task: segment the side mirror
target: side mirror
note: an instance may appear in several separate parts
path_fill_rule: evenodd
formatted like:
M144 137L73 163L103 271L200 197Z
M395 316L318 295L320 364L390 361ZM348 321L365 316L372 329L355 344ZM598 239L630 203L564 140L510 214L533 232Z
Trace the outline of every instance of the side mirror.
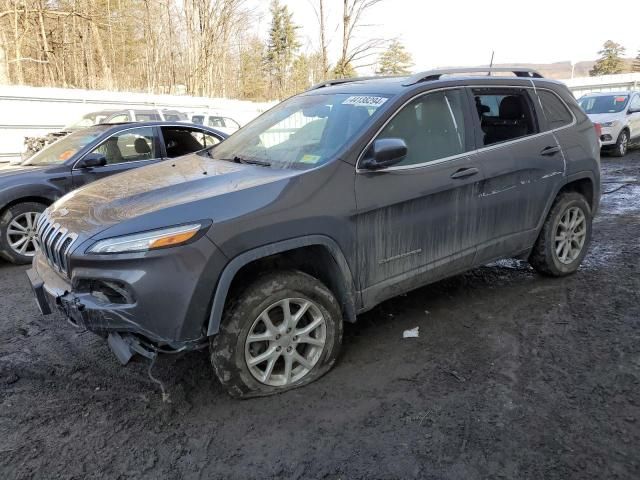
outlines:
M86 156L77 164L77 168L87 169L104 166L108 163L107 162L105 155L96 153L91 153Z
M361 163L361 168L369 170L378 170L390 167L399 163L405 158L408 152L408 148L404 140L400 138L388 138L375 140L373 144L368 151Z
M627 113L629 114L640 113L640 109L636 108L629 108L628 112Z

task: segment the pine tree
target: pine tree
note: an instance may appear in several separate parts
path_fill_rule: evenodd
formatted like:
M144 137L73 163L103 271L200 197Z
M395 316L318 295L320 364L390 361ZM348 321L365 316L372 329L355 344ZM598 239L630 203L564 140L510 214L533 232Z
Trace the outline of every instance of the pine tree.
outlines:
M610 40L609 40L604 43L602 50L598 52L601 57L596 62L593 69L589 72L591 76L595 76L611 74L622 73L625 69L625 65L622 57L626 50L623 46Z
M356 71L350 62L346 62L338 61L333 71L334 78L349 78L356 77L357 73Z
M410 73L410 69L413 65L412 56L398 40L394 40L389 46L386 51L381 54L379 58L379 65L376 73L380 75L405 75Z
M638 51L638 53L635 59L634 60L632 67L632 71L635 72L640 72L640 51Z
M265 60L268 67L271 78L272 86L276 88L279 98L283 98L286 94L288 86L288 78L292 68L295 54L299 48L300 44L297 39L297 30L299 27L294 24L291 13L286 5L282 5L279 0L273 0L270 8L272 19Z

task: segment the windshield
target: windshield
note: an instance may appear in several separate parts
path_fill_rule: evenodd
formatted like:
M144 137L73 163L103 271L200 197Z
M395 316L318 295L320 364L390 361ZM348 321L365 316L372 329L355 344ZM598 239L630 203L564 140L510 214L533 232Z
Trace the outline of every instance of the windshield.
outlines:
M104 132L109 126L95 126L72 133L49 145L24 162L23 165L46 165L61 164L68 160L80 150Z
M218 159L265 163L277 168L311 168L325 163L375 117L381 106L388 100L387 96L335 94L319 95L295 96L267 112L234 134L211 151L212 157Z
M578 101L582 109L588 114L595 114L616 113L620 112L626 108L629 99L629 95L605 95L601 96L584 97Z

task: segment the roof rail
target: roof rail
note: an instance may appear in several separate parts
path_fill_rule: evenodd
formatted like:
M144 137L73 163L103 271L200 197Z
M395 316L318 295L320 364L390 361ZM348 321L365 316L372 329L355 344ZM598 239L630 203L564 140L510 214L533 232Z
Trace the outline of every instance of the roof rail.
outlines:
M326 87L347 83L361 81L373 80L387 78L393 78L397 76L365 76L363 77L356 77L326 80L322 82L316 84L310 87L307 91L310 91ZM402 75L398 77L403 77Z
M442 75L473 73L486 73L490 75L495 72L512 72L515 76L525 78L544 78L539 72L534 69L523 67L479 67L461 68L439 69L421 72L413 75L407 79L403 86L407 86L414 85L421 82L438 80Z

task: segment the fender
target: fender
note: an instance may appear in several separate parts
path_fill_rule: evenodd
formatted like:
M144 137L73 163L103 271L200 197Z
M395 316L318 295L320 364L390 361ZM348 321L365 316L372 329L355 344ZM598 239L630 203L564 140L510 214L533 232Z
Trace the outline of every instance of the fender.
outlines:
M240 254L228 263L221 274L214 295L207 331L207 337L218 333L229 288L235 276L242 267L256 260L302 247L313 246L322 246L328 249L335 261L338 268L341 272L344 286L344 295L341 303L346 316L346 321L355 322L356 316L356 298L358 294L355 288L352 274L342 250L334 240L329 237L321 235L312 235L299 237L259 247Z
M557 185L553 195L550 195L542 215L536 227L536 237L539 234L552 206L560 191L568 184L578 180L588 179L592 181L594 193L592 214L595 216L598 210L600 201L600 184L598 180L597 182L592 171L586 170L571 174L563 178L563 181Z
M34 198L39 198L43 200L47 200L49 205L53 203L65 193L63 192L59 192L54 188L44 185L39 184L35 185L21 185L4 190L0 196L0 211L5 210L8 205L24 199L27 201Z

